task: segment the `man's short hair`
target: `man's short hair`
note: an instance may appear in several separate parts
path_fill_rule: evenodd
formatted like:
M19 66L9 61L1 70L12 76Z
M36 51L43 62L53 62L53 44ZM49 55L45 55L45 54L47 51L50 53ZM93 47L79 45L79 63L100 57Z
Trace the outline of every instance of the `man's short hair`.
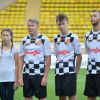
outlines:
M63 13L59 13L56 18L56 22L58 21L62 22L65 18L68 22L68 18L67 15L66 15Z
M39 25L39 21L36 19L29 19L28 22L34 23L38 25Z

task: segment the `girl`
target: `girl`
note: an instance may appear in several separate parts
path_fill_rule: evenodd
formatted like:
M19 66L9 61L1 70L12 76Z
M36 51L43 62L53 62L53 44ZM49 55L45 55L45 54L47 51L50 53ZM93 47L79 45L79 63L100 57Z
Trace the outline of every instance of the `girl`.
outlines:
M0 86L1 100L14 100L14 91L17 87L18 86L17 83L18 85L17 79L18 81L18 74L17 65L18 67L17 63L18 65L17 59L18 61L18 54L17 50L13 47L13 32L9 29L3 29L1 33L2 43L1 42L0 55Z

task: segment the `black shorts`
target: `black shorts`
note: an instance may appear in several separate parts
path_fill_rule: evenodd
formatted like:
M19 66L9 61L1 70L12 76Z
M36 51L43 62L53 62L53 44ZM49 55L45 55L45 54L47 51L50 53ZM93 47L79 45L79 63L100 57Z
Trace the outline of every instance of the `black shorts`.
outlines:
M99 96L100 96L100 74L95 75L89 74L91 75L86 75L86 81L85 86L84 95L89 96L94 96L92 97Z
M72 74L58 75L55 76L55 88L56 96L72 96L76 95L76 82L77 78L76 77L76 73L74 73Z
M23 89L23 93L24 97L29 98L27 97L31 97L35 95L35 97L40 98L38 99L45 98L47 96L46 87L47 86L41 86L41 81L43 77L43 75L33 75L23 74L23 80L24 84Z
M13 89L14 85L14 82L0 82L0 95L1 99L0 100L14 100L14 87Z

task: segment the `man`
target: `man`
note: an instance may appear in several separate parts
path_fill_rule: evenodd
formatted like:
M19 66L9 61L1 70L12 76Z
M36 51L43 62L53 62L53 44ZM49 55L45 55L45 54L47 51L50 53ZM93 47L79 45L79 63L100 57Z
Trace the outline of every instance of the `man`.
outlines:
M76 74L78 74L80 68L82 56L81 57L81 52L80 45L77 35L76 35L68 30L68 18L65 14L61 13L57 15L56 19L56 23L60 32L57 36L54 37L54 42L55 54L57 58L56 65L56 70L55 83L55 87L56 95L59 96L59 100L66 100L66 97L70 98L68 99L71 100L76 100L76 81L77 77ZM75 65L75 59L76 61L76 68Z
M39 23L38 20L30 19L29 19L27 23L29 35L28 35L24 38L22 39L20 49L19 66L19 83L22 87L23 84L23 92L25 99L26 100L33 100L32 97L33 96L35 95L39 100L46 100L47 93L46 92L46 88L48 77L48 73L50 68L51 60L51 56L50 43L47 37L43 35L41 35L38 31L39 27ZM22 67L23 69L23 79L22 81L22 76L21 71L22 73Z
M96 97L99 96L100 96L100 11L98 10L96 10L92 12L91 17L91 23L93 27L93 29L89 32L86 34L85 39L85 44L86 50L88 54L88 59L87 72L88 72L86 76L86 80L85 87L84 96L85 94L88 98L88 100L96 100Z

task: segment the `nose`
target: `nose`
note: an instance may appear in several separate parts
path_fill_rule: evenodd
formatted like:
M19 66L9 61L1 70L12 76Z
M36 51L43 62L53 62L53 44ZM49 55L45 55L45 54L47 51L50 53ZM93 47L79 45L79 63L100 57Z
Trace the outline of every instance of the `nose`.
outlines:
M7 39L6 35L4 38L3 36L3 39Z
M63 28L63 27L62 23L60 27Z

